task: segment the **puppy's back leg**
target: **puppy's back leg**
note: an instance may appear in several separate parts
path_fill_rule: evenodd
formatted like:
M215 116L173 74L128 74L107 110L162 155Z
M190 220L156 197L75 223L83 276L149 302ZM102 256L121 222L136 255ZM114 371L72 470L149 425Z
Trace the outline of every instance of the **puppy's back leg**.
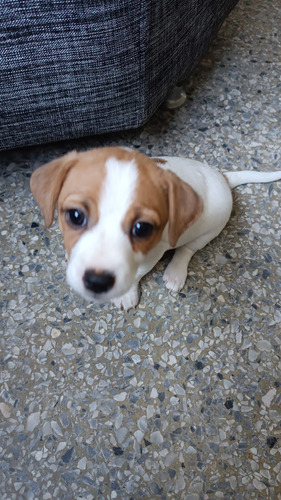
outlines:
M173 292L177 292L181 290L185 283L187 275L187 271L190 260L197 250L202 249L206 245L214 238L219 234L222 228L221 227L216 231L209 233L205 234L197 238L191 242L176 249L175 253L171 261L168 265L164 273L163 278L166 286L169 290Z
M187 275L187 271L188 265L192 257L196 251L189 248L187 244L176 249L173 257L166 269L163 276L163 279L167 288L172 292L176 292L180 291L183 287L185 283Z

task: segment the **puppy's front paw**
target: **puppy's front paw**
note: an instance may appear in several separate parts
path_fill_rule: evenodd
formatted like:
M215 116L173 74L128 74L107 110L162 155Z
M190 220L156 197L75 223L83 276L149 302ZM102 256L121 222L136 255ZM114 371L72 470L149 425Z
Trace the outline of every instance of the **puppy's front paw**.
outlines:
M139 299L138 286L134 285L128 292L120 297L117 298L112 300L115 306L126 311L137 306Z
M163 279L168 290L172 292L179 292L183 287L185 283L187 275L187 268L185 263L177 262L172 260L167 267L163 275Z

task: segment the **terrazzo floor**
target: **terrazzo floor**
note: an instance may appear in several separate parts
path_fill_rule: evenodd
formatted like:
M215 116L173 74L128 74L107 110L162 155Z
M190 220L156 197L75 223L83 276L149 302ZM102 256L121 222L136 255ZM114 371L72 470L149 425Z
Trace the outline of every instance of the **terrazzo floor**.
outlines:
M123 313L112 306L86 303L70 290L65 279L65 260L62 239L56 224L49 230L44 229L42 217L29 191L29 175L39 165L74 148L81 150L99 145L129 145L151 155L181 155L205 161L217 168L228 170L235 168L273 170L281 168L280 43L281 1L241 0L224 24L205 59L185 86L187 101L180 109L169 111L162 107L148 124L139 130L0 153L1 177L0 217L1 221L1 300L0 484L1 500L94 499L173 499L196 500L235 499L281 499L280 417L281 248L280 205L281 183L243 186L235 190L233 215L224 232L192 259L186 284L181 294L169 294L162 282L163 271L170 257L166 257L142 281L142 295L138 309Z

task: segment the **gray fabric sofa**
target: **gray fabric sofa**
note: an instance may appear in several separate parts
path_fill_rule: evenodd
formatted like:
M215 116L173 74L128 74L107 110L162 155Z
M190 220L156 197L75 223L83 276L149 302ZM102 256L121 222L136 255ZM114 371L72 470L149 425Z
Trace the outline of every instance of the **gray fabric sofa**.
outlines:
M5 149L138 127L148 120L165 98L169 90L180 80L186 78L205 53L210 41L237 0L42 0L0 0L0 149Z

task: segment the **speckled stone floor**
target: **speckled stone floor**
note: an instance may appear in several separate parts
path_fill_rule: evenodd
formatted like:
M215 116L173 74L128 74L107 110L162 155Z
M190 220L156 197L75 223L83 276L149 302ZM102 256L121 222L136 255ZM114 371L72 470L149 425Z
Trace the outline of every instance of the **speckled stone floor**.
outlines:
M206 57L185 87L188 97L184 106L176 111L159 110L151 121L140 130L1 153L1 292L0 487L2 500L93 499L174 499L195 500L236 499L281 499L280 424L281 239L280 216L281 183L243 186L235 190L233 217L221 235L192 259L185 288L177 295L169 294L163 284L162 278L167 256L142 281L142 297L138 308L125 313L108 304L103 306L86 303L69 289L65 280L65 262L61 236L56 224L49 230L44 229L42 218L29 190L29 177L35 167L73 148L83 149L99 145L127 144L151 155L169 154L189 156L226 170L236 168L273 170L281 168L280 99L280 1L241 0L224 25Z

